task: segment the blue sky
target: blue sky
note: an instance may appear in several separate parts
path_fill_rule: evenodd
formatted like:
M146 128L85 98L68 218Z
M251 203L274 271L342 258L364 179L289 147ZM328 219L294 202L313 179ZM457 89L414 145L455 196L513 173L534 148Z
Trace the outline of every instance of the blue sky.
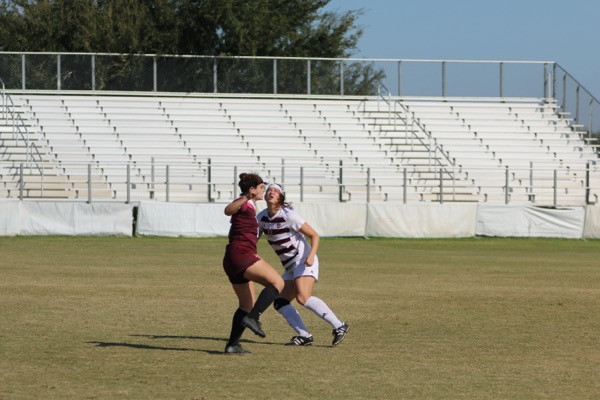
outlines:
M597 98L600 98L600 0L503 0L499 1L483 0L332 0L326 9L341 12L360 9L365 10L357 23L365 29L354 57L361 58L458 60L556 61Z

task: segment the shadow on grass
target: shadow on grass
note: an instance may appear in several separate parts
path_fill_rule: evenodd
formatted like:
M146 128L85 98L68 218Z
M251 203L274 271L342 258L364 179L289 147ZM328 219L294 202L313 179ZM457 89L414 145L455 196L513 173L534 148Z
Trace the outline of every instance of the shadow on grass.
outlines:
M98 347L123 347L136 349L149 350L172 351L186 351L201 352L209 354L223 354L222 351L209 350L188 348L184 347L175 347L157 346L144 344L121 342L114 342L93 341L85 343L96 345ZM129 336L151 339L182 339L205 340L226 342L228 339L214 337L192 336L162 335L133 334ZM264 342L259 342L251 340L243 339L240 342L267 345L283 345L282 343Z
M138 334L132 334L128 336L141 337L149 339L181 339L202 340L219 341L223 342L227 342L228 339L224 338L215 337L195 336L189 336L167 335L160 335ZM240 342L244 343L248 343L266 345L285 345L282 343L271 342L265 341L258 341L247 339L241 339Z
M227 339L218 337L191 336L173 335L162 335L140 334L131 334L128 336L137 337L141 337L151 339L186 339L203 340L222 341L226 343Z
M208 350L186 348L156 346L132 343L118 342L86 342L89 344L94 344L98 347L124 347L137 349L150 350L173 351L187 351L202 352L210 354L224 354L220 351Z

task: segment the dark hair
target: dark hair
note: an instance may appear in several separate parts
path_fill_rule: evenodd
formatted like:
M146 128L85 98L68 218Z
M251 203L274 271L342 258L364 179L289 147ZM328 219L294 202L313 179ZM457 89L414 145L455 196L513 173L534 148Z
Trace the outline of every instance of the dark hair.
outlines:
M251 173L242 173L238 176L240 180L238 184L242 193L243 194L247 194L250 188L257 187L264 182L261 177L257 174Z

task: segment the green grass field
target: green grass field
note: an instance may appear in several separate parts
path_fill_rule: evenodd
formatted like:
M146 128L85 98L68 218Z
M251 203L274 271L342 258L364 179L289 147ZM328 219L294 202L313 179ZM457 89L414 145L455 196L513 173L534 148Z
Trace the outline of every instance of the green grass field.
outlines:
M600 393L600 242L544 239L463 239L457 240L323 239L320 252L321 278L315 293L352 327L344 343L331 348L331 327L304 308L299 310L315 336L315 346L294 349L284 345L294 333L271 307L261 318L268 337L263 340L246 331L244 347L254 352L249 356L222 355L236 301L220 264L226 239L43 237L0 237L0 399L464 399L598 399ZM271 251L261 242L260 253L280 269Z

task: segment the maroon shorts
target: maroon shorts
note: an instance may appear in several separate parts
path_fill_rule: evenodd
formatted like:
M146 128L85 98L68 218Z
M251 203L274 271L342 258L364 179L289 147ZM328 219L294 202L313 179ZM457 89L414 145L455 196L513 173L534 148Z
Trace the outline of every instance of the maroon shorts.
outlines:
M233 243L227 245L223 262L223 267L229 279L232 284L242 284L250 281L244 277L245 270L261 259L256 253L256 249L244 246L239 246Z

